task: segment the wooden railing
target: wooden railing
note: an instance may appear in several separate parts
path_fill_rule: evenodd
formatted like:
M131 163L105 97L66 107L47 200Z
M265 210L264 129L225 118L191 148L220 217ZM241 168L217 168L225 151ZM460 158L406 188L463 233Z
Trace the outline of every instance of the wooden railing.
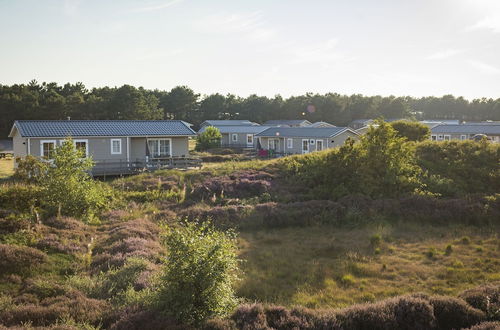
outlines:
M199 168L203 165L201 159L188 157L172 157L168 158L157 158L145 160L146 159L138 159L129 162L122 160L103 160L95 161L94 167L92 169L92 175L97 176L118 175L131 174L162 169L171 169L178 168L182 169L193 168Z

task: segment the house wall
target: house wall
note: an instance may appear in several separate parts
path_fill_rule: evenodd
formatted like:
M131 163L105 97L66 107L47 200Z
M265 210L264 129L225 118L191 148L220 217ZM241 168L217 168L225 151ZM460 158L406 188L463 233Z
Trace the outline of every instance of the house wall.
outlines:
M302 140L309 140L309 152L316 151L317 141L319 140L323 141L323 150L329 148L337 147L342 146L349 137L353 138L358 139L358 136L350 132L346 131L338 135L333 138L328 138L292 137L293 143L292 149L287 147L287 137L261 137L261 147L266 150L268 150L268 139L275 139L279 141L276 152L288 154L302 154ZM311 140L315 141L311 144Z
M102 138L96 137L73 137L73 139L83 139L88 141L88 151L90 156L96 161L127 161L127 137L106 137ZM138 138L130 137L130 162L139 159L144 160L146 155L146 137L140 137ZM173 156L189 156L189 146L188 137L171 137L172 143L172 150ZM34 156L41 156L41 140L56 140L56 146L61 145L64 139L59 138L30 138L30 154ZM13 138L13 147L15 156L24 157L27 153L27 145L22 144L29 139L20 137L16 132ZM111 154L111 139L121 139L122 143L121 154Z
M226 135L226 140L222 139L222 144L225 146L229 146L234 145L239 147L243 147L247 146L255 148L256 144L256 141L255 134L251 133L231 133L227 134L223 134L223 136ZM253 145L247 145L247 134L251 134L254 135L254 140ZM233 141L232 138L232 134L237 134L238 138L237 141Z
M472 137L476 135L477 134L457 133L433 133L435 132L431 133L430 139L432 140L433 136L436 136L437 141L444 141L444 137L445 135L449 135L450 136L450 140L461 140L461 135L466 135L467 139L471 139ZM500 142L500 135L487 135L490 139L491 137L491 141L496 142ZM443 137L442 139L438 139L438 138L441 134Z

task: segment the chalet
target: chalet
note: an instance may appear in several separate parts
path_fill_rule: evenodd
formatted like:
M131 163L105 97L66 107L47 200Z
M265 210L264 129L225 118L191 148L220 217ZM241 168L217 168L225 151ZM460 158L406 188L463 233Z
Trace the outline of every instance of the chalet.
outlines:
M348 138L352 138L357 139L359 135L350 128L342 127L326 127L322 128L306 127L271 127L256 135L260 148L280 154L298 154L318 151L343 145Z
M306 127L312 125L310 124L312 123L307 120L268 120L262 125L266 126L287 127Z
M92 171L96 176L103 172L110 174L122 174L139 167L148 168L152 166L169 165L175 167L174 160L189 157L188 138L196 135L187 122L176 120L71 120L58 121L54 120L19 120L14 123L9 135L13 140L13 152L16 157L24 157L28 155L50 159L56 147L62 144L65 138L71 137L76 148L83 150L86 156L91 156L96 163Z
M436 141L463 140L474 139L475 137L486 136L488 140L493 142L500 143L500 124L484 123L485 124L477 123L472 124L444 125L439 125L431 128L431 140Z
M260 124L246 120L206 120L200 124L200 128L202 128L206 126L213 126L217 127L222 126L259 126Z
M309 127L334 127L336 126L327 122L321 121L317 121L319 122L315 122L309 125Z
M236 126L214 125L212 126L218 128L222 136L221 143L221 147L232 148L256 148L257 146L256 140L254 136L270 127L266 126L255 125L251 126ZM203 126L198 132L199 135L204 132L208 126Z

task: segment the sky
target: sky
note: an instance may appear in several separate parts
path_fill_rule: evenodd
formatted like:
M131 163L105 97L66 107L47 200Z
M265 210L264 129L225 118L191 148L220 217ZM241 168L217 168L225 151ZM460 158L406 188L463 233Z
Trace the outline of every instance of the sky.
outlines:
M179 85L187 85L200 94L231 93L242 96L253 94L272 96L279 94L283 96L334 92L343 94L433 96L452 94L470 99L484 97L500 98L500 0L231 0L149 0L145 1L117 0L0 0L0 84L28 83L32 79L63 84L67 82L83 82L88 88L128 84L153 89L168 90Z

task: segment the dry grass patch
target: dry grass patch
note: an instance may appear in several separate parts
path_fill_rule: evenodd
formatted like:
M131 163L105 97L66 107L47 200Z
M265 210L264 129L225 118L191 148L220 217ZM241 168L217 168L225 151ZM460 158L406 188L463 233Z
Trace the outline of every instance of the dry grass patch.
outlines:
M241 257L246 260L242 266L245 275L240 284L238 293L247 299L286 305L302 305L313 308L342 307L361 302L368 302L405 293L422 292L437 294L456 295L461 291L482 283L499 280L500 266L499 240L497 236L498 228L456 227L434 227L402 224L393 226L388 225L351 229L326 226L266 230L241 233ZM373 248L373 235L380 235L379 247ZM464 235L470 238L470 244L458 244ZM446 252L449 244L453 245L452 253ZM429 257L429 249L433 250L433 255ZM480 249L474 242L480 242Z
M0 179L4 179L9 177L13 175L14 173L14 161L12 158L8 158L6 159L0 159Z

